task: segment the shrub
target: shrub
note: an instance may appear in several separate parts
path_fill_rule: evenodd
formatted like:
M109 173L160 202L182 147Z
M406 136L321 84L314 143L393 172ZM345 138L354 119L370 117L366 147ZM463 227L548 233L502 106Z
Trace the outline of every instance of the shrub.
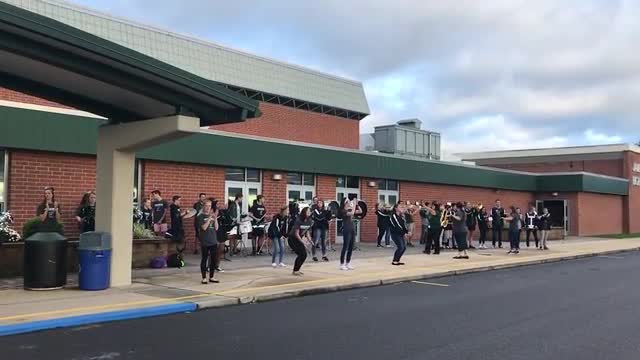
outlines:
M63 233L63 224L59 222L53 225L45 225L41 220L37 217L28 220L24 223L23 228L23 238L26 239L38 232L56 232L62 235Z
M155 238L155 235L153 231L149 229L146 229L143 224L134 223L133 228L133 239L151 239Z
M13 220L12 215L8 212L0 213L0 243L5 242L16 242L21 240L20 234L12 228Z

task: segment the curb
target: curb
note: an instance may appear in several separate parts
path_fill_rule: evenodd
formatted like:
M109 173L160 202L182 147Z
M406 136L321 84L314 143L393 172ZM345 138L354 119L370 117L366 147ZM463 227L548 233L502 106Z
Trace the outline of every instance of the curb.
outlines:
M417 280L435 279L449 276L453 276L477 273L521 267L574 260L586 258L630 252L640 251L640 247L574 255L543 259L525 261L516 263L490 266L480 266L476 268L450 271L444 271L440 273L416 275L405 275L394 278L390 278L374 280L367 280L359 283L336 285L329 285L311 288L312 289L291 290L280 293L259 295L242 297L236 302L230 305L258 303L290 298L322 294L364 288L395 284ZM209 306L205 303L198 306L198 310L202 310L213 307L220 307L218 306Z
M73 327L92 324L116 321L159 316L177 313L191 312L197 309L196 305L191 303L181 303L179 304L173 304L142 308L108 312L93 314L67 317L55 319L36 321L24 323L0 326L0 337L59 328Z

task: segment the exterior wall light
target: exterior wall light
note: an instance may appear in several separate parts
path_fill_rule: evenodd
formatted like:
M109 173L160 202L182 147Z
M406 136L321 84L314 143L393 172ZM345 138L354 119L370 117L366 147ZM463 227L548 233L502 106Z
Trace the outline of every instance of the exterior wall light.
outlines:
M281 181L283 177L281 174L274 174L273 173L272 180L277 181Z

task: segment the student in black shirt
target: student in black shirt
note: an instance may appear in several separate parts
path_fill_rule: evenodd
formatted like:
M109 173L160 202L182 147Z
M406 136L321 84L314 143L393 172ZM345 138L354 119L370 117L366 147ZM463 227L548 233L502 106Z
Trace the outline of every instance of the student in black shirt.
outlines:
M542 213L539 218L539 227L541 231L541 234L539 250L548 250L547 243L548 234L551 229L551 215L548 209L544 208Z
M466 214L463 203L459 202L454 205L454 212L452 216L453 228L454 239L457 245L458 255L453 258L456 259L469 259L467 252L467 229Z
M498 243L498 247L502 249L502 232L504 224L505 214L505 210L502 208L500 200L496 200L495 205L491 211L491 220L493 236L492 244L495 249L496 244L496 240Z
M141 216L138 220L139 223L143 225L146 229L153 230L153 222L152 218L153 214L153 210L151 205L151 201L149 198L145 198L142 207L140 208L140 212Z
M259 252L261 255L261 246L264 240L265 233L264 230L264 226L266 213L266 209L264 205L264 199L263 195L258 195L253 205L249 210L249 215L252 220L253 230L254 235L252 241L252 255L256 256Z
M217 232L219 228L218 219L218 211L212 209L212 204L210 200L205 200L202 211L196 218L196 222L200 233L201 255L202 253L200 266L203 284L212 283L220 283L214 276L216 267L215 264L215 260L217 256L217 249L218 245ZM209 272L209 280L206 279L207 271Z
M96 200L96 196L95 192L91 191L84 194L80 205L77 210L76 215L76 220L78 223L80 228L80 232L83 233L91 231L95 231L95 216Z
M464 202L464 209L466 216L466 224L468 232L467 233L467 243L469 249L476 249L473 245L473 236L475 232L477 225L477 218L478 212L477 208L472 206L469 202Z
M176 249L181 253L184 249L184 237L183 218L189 211L181 209L181 196L177 195L173 197L173 202L170 207L171 230L167 233L171 236L172 241L176 242Z
M291 248L296 254L297 256L295 260L292 274L296 276L304 275L300 270L306 259L307 255L307 251L302 237L308 237L308 231L310 230L312 223L310 216L310 208L306 207L300 211L300 213L289 233L288 239L288 243Z
M45 232L52 232L58 228L58 224L61 220L61 209L60 205L55 198L55 189L52 187L46 187L44 191L44 198L37 208L37 215L41 221L40 229L38 230Z
M400 262L402 256L406 250L406 242L405 237L409 232L408 228L407 228L403 214L405 210L403 205L396 204L393 209L392 215L390 216L390 220L391 228L390 226L391 237L394 242L396 246L396 250L393 257L392 265L398 266L399 265L406 265L402 262Z
M167 232L166 215L166 211L168 207L168 203L161 197L161 192L158 190L154 190L152 193L153 199L152 204L152 219L154 228L154 232L158 235L163 236Z
M344 271L347 270L354 270L354 267L350 264L355 241L355 225L353 221L353 216L362 213L362 211L358 205L356 199L345 198L342 202L342 205L340 209L340 213L342 218L343 232L343 244L340 261L340 269Z
M323 261L329 261L327 256L326 239L327 232L329 225L330 213L326 209L323 201L319 200L316 207L312 211L312 215L311 215L313 222L312 232L313 236L312 256L313 261L317 262L319 260L316 256L316 245L319 244L321 248Z
M206 200L206 194L204 193L200 193L198 197L198 202L194 203L193 207L196 211L196 217L200 214L204 205L204 201ZM194 254L198 254L198 244L199 238L198 240L199 231L197 226L197 222L194 217L194 221L195 235L196 245L194 250Z
M272 267L287 267L283 262L284 252L284 240L289 231L289 210L288 206L285 206L280 209L280 213L273 217L268 229L268 235L271 240L273 245L272 260ZM276 257L278 257L278 261L276 261Z
M487 212L486 208L482 208L479 213L478 216L478 226L480 233L479 244L479 248L482 249L486 249L486 245L485 245L488 228L488 220L489 216Z
M377 226L378 230L377 245L378 248L382 248L382 238L385 237L385 243L386 247L390 247L390 218L391 214L387 211L382 203L378 203L376 206Z

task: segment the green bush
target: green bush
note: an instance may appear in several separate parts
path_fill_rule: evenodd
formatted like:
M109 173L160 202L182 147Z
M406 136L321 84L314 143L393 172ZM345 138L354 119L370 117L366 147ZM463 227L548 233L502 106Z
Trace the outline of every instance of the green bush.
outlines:
M156 237L154 232L150 229L146 229L143 224L134 223L133 228L133 239L152 239Z
M23 239L26 239L38 232L56 232L63 235L63 224L59 222L54 225L45 225L40 219L36 217L28 220L24 223L22 231Z

